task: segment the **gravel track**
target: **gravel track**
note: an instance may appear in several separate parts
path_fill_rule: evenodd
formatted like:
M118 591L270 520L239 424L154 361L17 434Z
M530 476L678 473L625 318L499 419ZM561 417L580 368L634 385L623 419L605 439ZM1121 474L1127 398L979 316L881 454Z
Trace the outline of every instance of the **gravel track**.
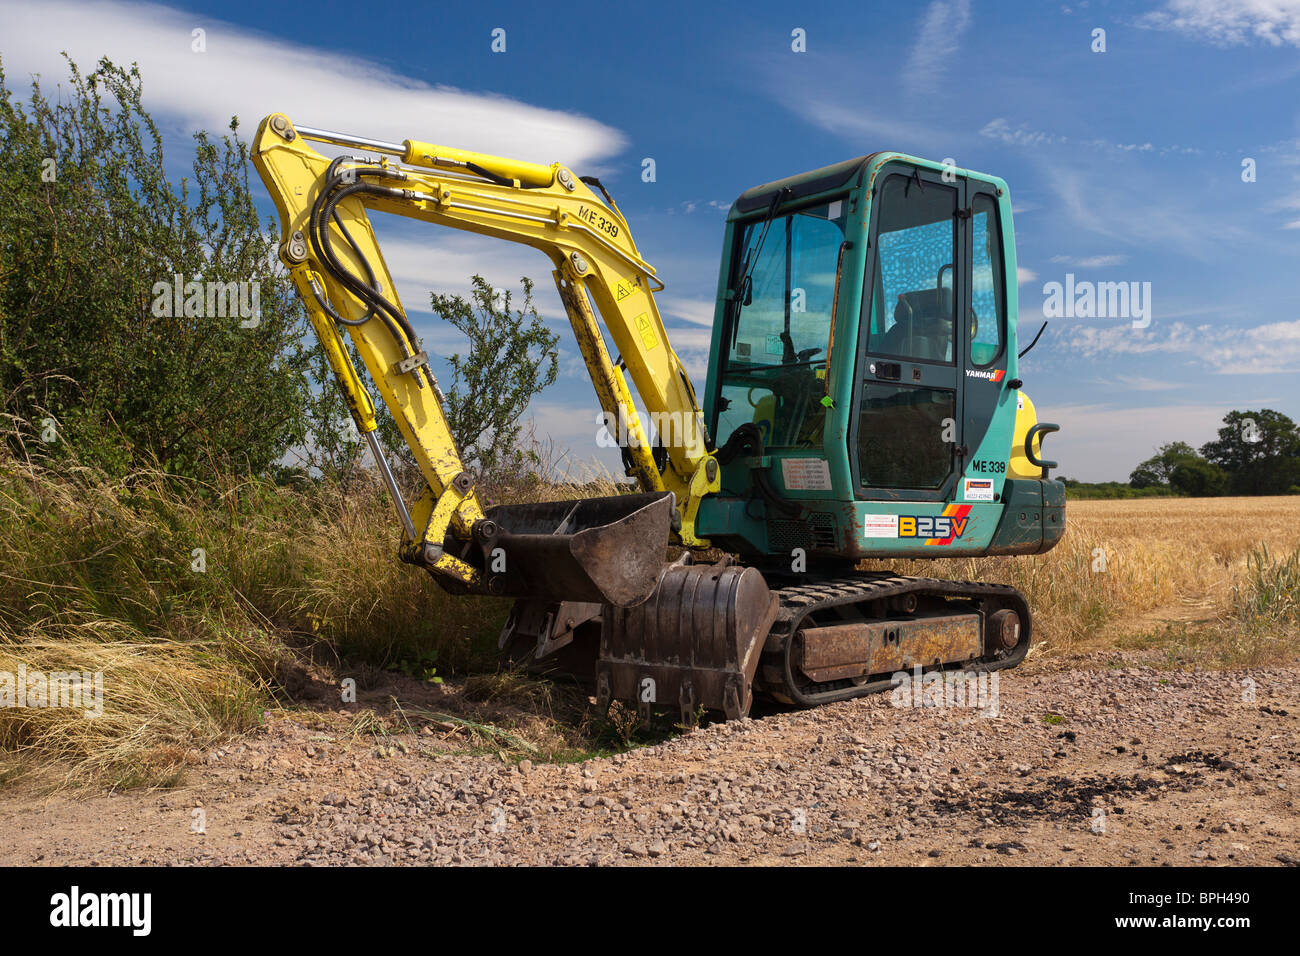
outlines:
M288 715L204 758L178 790L108 794L67 791L48 797L21 790L0 795L0 864L484 864L488 865L731 864L950 864L1295 865L1300 861L1300 820L1294 799L1300 784L1300 665L1238 673L1103 667L1078 661L1028 664L1000 675L997 717L970 708L896 707L888 695L708 727L653 747L579 764L507 764L499 756L446 752L435 733L372 738L333 733L349 721L342 714L322 713L314 726Z

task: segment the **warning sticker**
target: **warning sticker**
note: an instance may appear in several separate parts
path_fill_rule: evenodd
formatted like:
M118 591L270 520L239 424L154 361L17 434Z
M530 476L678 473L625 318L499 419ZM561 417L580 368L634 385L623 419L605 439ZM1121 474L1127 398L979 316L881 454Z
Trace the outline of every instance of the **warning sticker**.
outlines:
M623 280L617 283L616 290L616 300L621 301L640 289L641 280L639 276L635 276L628 279Z
M1023 410L1024 406L1024 400L1023 395L1018 392L1017 395L1017 410Z
M992 479L979 479L965 478L964 483L964 489L963 496L966 501L975 501L992 502L994 498L994 483Z
M782 459L781 464L783 482L787 490L804 490L831 491L831 483L828 464L825 460L812 458Z
M884 514L878 515L868 514L863 516L863 532L865 538L898 538L899 515L894 514Z
M647 313L642 313L634 319L635 326L642 340L644 347L647 351L657 347L657 337Z

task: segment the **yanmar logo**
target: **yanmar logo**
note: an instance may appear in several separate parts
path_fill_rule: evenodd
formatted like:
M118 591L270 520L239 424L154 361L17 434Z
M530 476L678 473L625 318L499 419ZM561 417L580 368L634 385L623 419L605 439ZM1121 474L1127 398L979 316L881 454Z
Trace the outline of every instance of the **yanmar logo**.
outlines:
M993 370L984 370L966 369L966 376L970 378L985 379L995 383L1001 382L1005 375L1005 370L1001 369Z

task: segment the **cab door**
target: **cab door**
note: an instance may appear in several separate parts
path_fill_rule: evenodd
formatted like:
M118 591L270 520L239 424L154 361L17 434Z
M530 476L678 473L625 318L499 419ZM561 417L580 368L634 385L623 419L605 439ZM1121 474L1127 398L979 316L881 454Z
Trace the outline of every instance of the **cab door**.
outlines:
M1006 448L980 450L1000 405L1008 368L1007 267L1003 225L1000 218L998 186L972 178L965 185L967 214L962 219L963 243L968 251L964 257L970 265L970 280L963 310L966 370L961 382L963 415L963 443L969 451L967 457L976 462L975 473L982 478L1004 473ZM967 501L993 501L993 489L989 485L976 493L972 488L963 489Z
M881 171L871 203L870 241L866 261L857 380L857 412L850 450L859 497L867 499L949 501L959 476L963 433L963 383L967 351L966 334L958 318L969 298L968 235L965 220L965 183L944 183L941 173L897 162Z

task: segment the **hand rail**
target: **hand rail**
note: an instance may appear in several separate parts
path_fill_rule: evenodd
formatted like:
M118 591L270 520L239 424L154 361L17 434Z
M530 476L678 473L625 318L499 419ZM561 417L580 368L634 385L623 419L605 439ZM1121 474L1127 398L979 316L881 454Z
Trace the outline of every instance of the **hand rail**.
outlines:
M1043 469L1043 479L1049 478L1049 470L1058 467L1058 462L1040 459L1033 449L1035 439L1039 438L1041 447L1041 436L1050 433L1059 431L1061 426L1051 423L1037 423L1027 431L1025 441L1025 457L1032 464Z

